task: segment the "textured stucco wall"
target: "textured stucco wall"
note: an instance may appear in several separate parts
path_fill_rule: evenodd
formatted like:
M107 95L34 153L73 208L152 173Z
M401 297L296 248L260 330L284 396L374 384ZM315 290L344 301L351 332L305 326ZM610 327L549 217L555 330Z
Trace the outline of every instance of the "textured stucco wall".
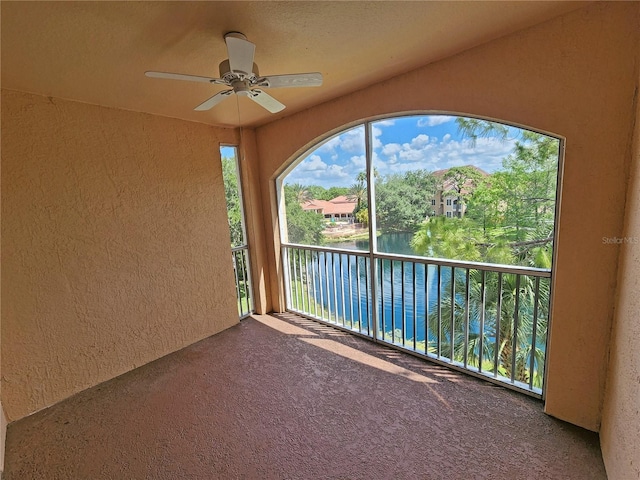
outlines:
M618 297L613 328L601 432L601 447L609 480L640 479L640 298L638 294L640 289L640 103L636 96L636 117L635 132L632 153L632 165L626 207L626 227L622 237L624 242L621 249L618 283Z
M218 142L234 143L233 131L166 118L9 91L2 91L2 337L2 402L10 422L66 397L227 328L238 321Z
M621 236L628 166L628 143L634 111L632 105L637 57L639 3L597 3L596 4L389 80L257 129L262 182L270 182L270 190L263 189L263 209L272 222L266 222L267 234L277 239L273 179L287 164L320 137L364 118L391 113L432 110L466 113L497 118L555 133L567 137L556 271L556 290L549 357L546 410L550 414L593 430L599 429L616 280L618 246L602 244L602 236ZM272 292L280 292L279 251L277 247L268 251ZM273 295L274 309L283 309L282 297Z
M254 299L254 308L257 314L265 314L272 310L267 271L266 242L264 231L264 221L261 194L263 186L260 180L259 158L256 147L255 130L242 128L242 140L240 148L240 160L241 182L243 186L243 195L245 215L245 222L248 240L250 247L250 261Z

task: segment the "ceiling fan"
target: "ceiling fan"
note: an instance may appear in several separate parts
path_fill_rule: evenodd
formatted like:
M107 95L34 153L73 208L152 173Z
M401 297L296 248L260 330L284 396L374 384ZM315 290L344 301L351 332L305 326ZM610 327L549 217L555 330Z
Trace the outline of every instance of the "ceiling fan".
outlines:
M219 85L225 85L232 88L217 93L193 109L199 111L209 110L220 102L234 93L241 96L246 96L273 114L285 109L284 105L264 91L265 88L297 87L306 87L321 86L323 78L321 72L264 76L260 76L257 66L254 62L255 45L247 40L244 34L237 32L225 33L224 39L227 47L228 59L221 62L219 66L220 78L215 78L183 74L152 71L144 72L147 77L207 83Z

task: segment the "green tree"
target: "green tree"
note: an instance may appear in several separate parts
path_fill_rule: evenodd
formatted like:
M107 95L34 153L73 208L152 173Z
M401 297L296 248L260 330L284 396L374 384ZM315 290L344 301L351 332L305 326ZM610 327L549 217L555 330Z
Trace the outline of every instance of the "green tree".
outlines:
M310 185L306 187L308 194L308 196L312 199L317 199L321 200L326 199L325 197L327 196L325 188L321 186L315 185Z
M511 202L520 214L520 221L524 228L537 229L543 226L552 227L555 213L555 202L557 175L557 162L559 145L558 140L533 132L525 131L522 136L523 142L517 141L514 153L504 160L503 165L506 173L510 176L512 191Z
M474 118L464 117L457 117L455 121L458 127L458 130L462 135L470 140L473 146L475 146L478 138L481 137L490 137L492 136L500 138L502 140L506 140L508 136L509 130L506 125L496 122Z
M244 243L242 224L242 212L238 186L239 184L235 159L222 157L222 170L225 192L225 196L227 207L227 214L229 225L231 241L232 247L239 246Z
M366 209L367 192L366 179L366 175L364 172L360 172L356 178L356 182L349 189L347 196L350 200L356 200L357 203L354 212L356 215L364 206Z
M477 222L469 218L449 218L440 216L430 218L421 225L412 238L411 245L416 254L440 258L453 259L467 261L479 261L487 263L506 264L512 264L516 262L511 246L498 235L494 237L484 235Z
M310 193L309 189L301 184L297 183L291 184L285 187L288 192L293 198L297 203L302 204L312 199L313 198Z
M512 153L503 160L503 169L484 178L474 169L467 167L452 168L443 179L445 184L458 198L459 203L467 206L465 222L456 222L452 219L428 222L421 226L418 230L412 244L416 253L446 258L466 260L479 260L491 263L514 264L550 268L552 255L552 242L555 213L555 203L558 151L559 145L556 139L529 131L522 131ZM458 124L461 131L472 138L493 133L501 136L507 133L505 125L475 119L459 119Z
M333 186L326 190L326 198L322 198L325 200L330 200L335 198L339 196L344 196L348 195L349 191L349 188L345 187L337 187Z
M421 255L443 258L449 258L470 261L481 261L481 255L479 244L484 238L474 238L471 220L464 218L449 218L441 216L436 216L424 221L412 238L411 245L414 251Z
M356 222L366 225L368 224L369 216L368 208L366 206L355 213Z
M446 197L447 192L454 192L458 201L458 207L462 213L466 204L466 200L472 196L475 189L483 176L477 168L470 166L461 166L448 169L443 178L444 182L443 186L445 189L443 193Z
M301 189L299 184L294 185L284 185L284 191L288 237L288 242L301 244L320 245L323 241L324 219L322 215L316 212L303 210L301 204L300 199L305 197L300 194Z
M339 196L347 195L350 189L346 187L331 187L327 189L323 187L318 185L314 185L304 186L297 184L298 186L295 188L299 188L305 191L304 197L308 200L316 199L317 200L330 200Z
M491 176L480 179L472 195L467 200L467 208L465 213L465 217L473 220L482 226L483 235L486 236L491 231L493 231L503 224L504 216L504 207L501 192L492 181Z
M425 220L432 209L429 200L436 192L437 180L432 174L425 170L414 170L401 174L393 174L379 179L376 183L376 219L378 227L386 232L414 231Z

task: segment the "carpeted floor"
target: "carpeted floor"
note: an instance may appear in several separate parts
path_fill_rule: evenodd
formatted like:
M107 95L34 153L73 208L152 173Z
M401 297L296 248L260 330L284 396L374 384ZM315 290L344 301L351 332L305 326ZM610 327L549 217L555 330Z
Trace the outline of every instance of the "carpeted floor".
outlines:
M258 316L215 336L79 394L52 407L9 425L4 480L49 479L488 479L606 479L597 435L545 416L540 401L446 369L293 315Z

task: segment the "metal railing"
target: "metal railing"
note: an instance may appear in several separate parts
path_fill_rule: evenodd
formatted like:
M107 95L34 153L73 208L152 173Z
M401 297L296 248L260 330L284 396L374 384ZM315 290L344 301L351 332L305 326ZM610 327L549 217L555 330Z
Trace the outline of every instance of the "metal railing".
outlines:
M240 318L244 318L254 312L253 294L250 271L248 246L247 245L232 248L232 256L234 269L236 293L237 294L238 310Z
M543 391L551 279L551 270L390 254L374 253L287 244L283 247L287 309L410 352L414 354L539 397Z

